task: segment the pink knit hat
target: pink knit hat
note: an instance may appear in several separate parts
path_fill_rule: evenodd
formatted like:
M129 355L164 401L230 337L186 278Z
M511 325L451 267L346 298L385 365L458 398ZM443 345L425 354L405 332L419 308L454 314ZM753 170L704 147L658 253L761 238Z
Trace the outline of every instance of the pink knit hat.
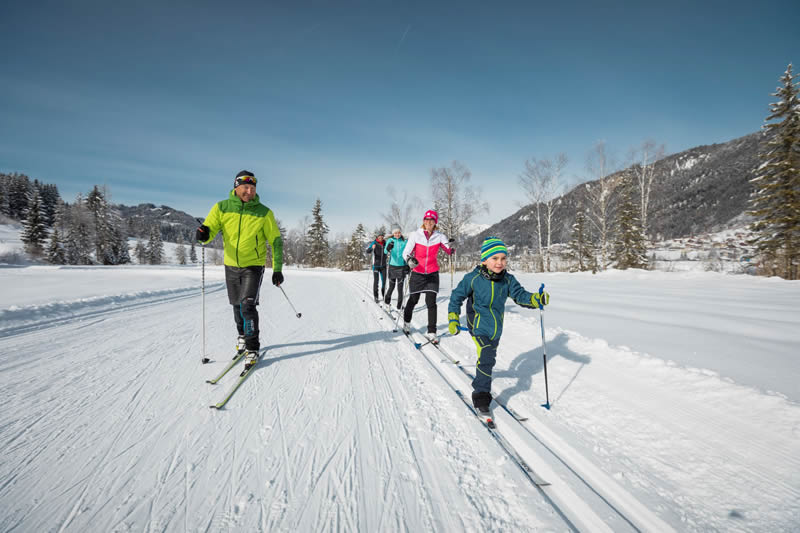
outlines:
M424 215L423 220L429 218L433 219L436 224L438 224L438 214L436 211L432 210L427 210Z

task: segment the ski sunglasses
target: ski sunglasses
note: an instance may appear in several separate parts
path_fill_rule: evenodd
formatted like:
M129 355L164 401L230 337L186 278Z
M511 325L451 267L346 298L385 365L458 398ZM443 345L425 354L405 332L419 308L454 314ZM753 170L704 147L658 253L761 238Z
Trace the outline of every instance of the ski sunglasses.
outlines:
M238 186L244 184L249 184L255 186L256 186L257 182L256 178L253 176L243 176L235 179L235 186Z

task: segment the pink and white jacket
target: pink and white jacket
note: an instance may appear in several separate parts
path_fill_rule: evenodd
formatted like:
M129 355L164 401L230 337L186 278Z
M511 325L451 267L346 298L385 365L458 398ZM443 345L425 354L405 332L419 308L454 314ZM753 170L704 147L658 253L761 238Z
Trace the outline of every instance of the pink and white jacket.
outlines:
M439 268L437 257L440 248L444 250L450 256L454 251L448 244L448 239L441 233L436 230L429 236L421 227L410 235L403 252L403 258L407 261L409 257L413 256L420 264L412 270L415 272L423 274L438 272Z

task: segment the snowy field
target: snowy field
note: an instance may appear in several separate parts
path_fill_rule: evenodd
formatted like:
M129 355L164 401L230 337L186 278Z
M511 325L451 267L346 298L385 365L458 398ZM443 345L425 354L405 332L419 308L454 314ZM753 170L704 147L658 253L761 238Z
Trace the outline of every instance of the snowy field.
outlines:
M260 308L264 358L223 411L210 410L236 379L230 374L217 385L206 384L231 357L235 333L220 266L206 268L207 347L213 362L202 366L200 267L61 267L0 267L0 367L5 407L0 414L0 531L569 531L571 526L582 531L797 531L800 516L800 282L710 273L608 272L601 274L518 274L529 291L544 283L552 298L544 316L547 342L550 410L546 410L539 313L508 304L493 389L498 401L529 420L519 423L500 407L495 408L500 433L549 485L536 487L457 397L456 389L469 396L469 372L474 372L475 348L468 335L441 338L443 353L428 346L417 351L363 291L370 273L286 269L285 289L303 318L297 319L279 290L265 283ZM443 274L439 302L440 333L445 333L450 277ZM424 331L425 310L420 308L413 320L418 332Z
M601 274L519 274L522 284L534 291L542 281L553 298L545 314L551 411L541 407L545 397L539 313L508 304L493 390L499 402L529 419L520 423L496 406L499 432L549 485L536 488L458 398L455 389L469 395L468 373L474 372L475 348L467 334L442 338L443 354L431 347L415 349L364 291L370 273L287 269L285 290L303 316L297 319L281 293L269 284L262 287L262 342L267 351L255 371L222 412L209 409L236 379L230 374L217 385L206 384L230 358L235 335L221 267L206 267L207 350L214 362L202 366L200 267L28 267L0 267L0 368L6 407L0 415L0 531L569 531L675 530L680 531L796 531L800 520L800 283L711 273L608 272ZM443 274L439 306L440 333L444 333L450 278ZM414 326L424 332L425 310L419 309Z

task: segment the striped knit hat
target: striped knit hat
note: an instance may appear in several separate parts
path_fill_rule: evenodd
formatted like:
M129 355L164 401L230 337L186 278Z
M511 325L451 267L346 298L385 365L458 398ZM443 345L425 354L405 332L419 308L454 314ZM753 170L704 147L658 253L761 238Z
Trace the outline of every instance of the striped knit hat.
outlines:
M507 254L507 248L503 241L495 237L489 237L483 241L481 248L481 260L482 262L494 255L500 253Z

